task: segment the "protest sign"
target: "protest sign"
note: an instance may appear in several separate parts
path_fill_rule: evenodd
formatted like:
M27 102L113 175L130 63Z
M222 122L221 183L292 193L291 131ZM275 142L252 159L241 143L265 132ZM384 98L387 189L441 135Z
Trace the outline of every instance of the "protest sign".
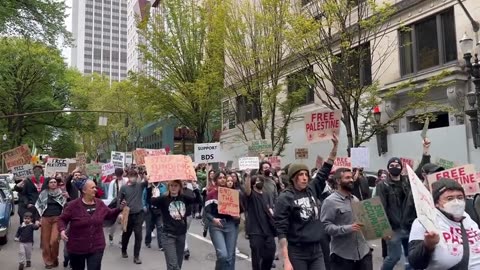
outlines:
M164 155L162 156L149 156L145 157L145 166L149 176L149 182L155 182L175 180L197 180L196 175L191 158L189 156L179 155Z
M306 134L307 142L312 143L329 140L333 138L333 134L339 135L341 119L342 115L341 110L329 111L331 110L319 110L309 113L307 113L304 117L305 124L306 128Z
M220 187L218 189L218 213L238 217L240 216L239 192L238 190L228 188Z
M86 174L89 175L94 175L101 174L102 172L102 163L89 163L91 164L86 164Z
M127 231L128 219L130 211L130 208L127 206L125 206L122 211L121 214L122 218L121 219L121 223L123 232L125 232Z
M456 166L454 162L452 161L441 158L438 158L435 164L439 166L444 168L446 170L453 168Z
M221 156L221 154L220 143L206 143L204 144L195 144L194 156L195 162L200 163L209 163L220 162L222 161Z
M477 181L475 168L473 164L469 164L467 165L461 166L439 172L428 175L428 182L430 186L441 178L447 178L455 180L463 187L465 191L465 195L475 195L476 193L480 193L480 187Z
M411 189L417 215L419 221L425 228L429 232L438 232L436 225L436 208L431 194L429 191L417 176L411 167L407 164L407 172L410 182Z
M135 163L138 165L144 165L145 161L144 162L144 157L147 156L147 152L146 149L137 149L133 151L133 155L135 160Z
M132 152L129 152L125 153L125 164L128 166L132 164L133 164L133 156Z
M308 159L308 152L309 154L308 148L296 148L295 151L295 159Z
M362 201L355 202L352 206L356 219L357 223L363 224L362 228L362 232L366 240L373 240L382 238L393 235L393 232L389 222L382 204L379 197L374 197L374 198Z
M2 154L5 161L6 168L7 167L10 171L13 167L27 164L31 164L31 162L32 156L29 147L25 144L20 146L13 149L7 151Z
M12 170L12 175L13 173L15 180L24 179L33 175L33 165L29 164L24 164L26 165L17 166L13 167Z
M370 163L369 156L369 149L365 147L360 147L358 148L351 148L351 159L352 167L357 168L369 168L369 161Z
M82 152L77 152L76 155L76 160L77 166L80 170L81 172L85 174L86 172L86 166L87 160L86 153Z
M112 151L111 154L111 161L115 167L116 168L122 168L122 170L125 166L125 154L124 152L120 152Z
M103 176L106 176L111 175L115 173L115 168L114 164L110 162L110 163L103 164L101 167L101 172Z
M271 156L267 158L267 161L270 162L270 163L272 167L273 168L277 170L280 170L282 168L281 165L281 157L279 156Z
M239 162L239 170L258 169L259 167L259 158L257 157L242 157L244 158L240 158L238 162Z
M67 159L59 159L55 158L53 159L48 159L48 161L45 165L45 170L44 172L45 176L51 177L55 176L56 173L68 173L69 171L69 163Z
M421 137L424 141L427 137L427 133L429 128L429 118L427 118L424 123L424 125L421 133Z
M248 147L248 154L253 156L256 155L264 154L265 155L271 155L273 152L272 148L272 144L267 140L266 139L264 140L256 140L252 141Z
M352 169L351 157L337 157L334 162L332 169L332 171L334 171L339 168L343 168Z

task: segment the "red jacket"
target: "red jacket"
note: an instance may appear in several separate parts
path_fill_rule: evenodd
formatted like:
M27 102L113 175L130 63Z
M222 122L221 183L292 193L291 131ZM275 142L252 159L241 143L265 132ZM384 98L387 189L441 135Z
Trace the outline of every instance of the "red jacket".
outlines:
M120 209L110 209L104 204L102 200L95 198L96 208L92 216L87 212L82 202L81 197L70 202L64 210L58 221L58 228L60 232L66 229L67 225L69 225L68 238L66 245L68 252L74 254L85 254L92 253L104 250L106 245L104 236L103 223L105 219L113 220L117 218L121 211Z

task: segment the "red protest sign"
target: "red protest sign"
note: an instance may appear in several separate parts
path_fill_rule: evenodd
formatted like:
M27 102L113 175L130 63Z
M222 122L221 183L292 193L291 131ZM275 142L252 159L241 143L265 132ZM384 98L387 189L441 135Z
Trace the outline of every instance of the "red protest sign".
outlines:
M239 217L240 216L239 193L239 191L234 189L226 188L222 187L218 187L218 211L221 215L222 214Z
M351 157L337 157L334 162L332 169L332 171L336 171L339 168L345 168L352 169Z
M414 166L414 161L413 159L405 158L400 158L400 159L402 163L403 171L402 169L402 174L407 175L407 171L406 167L407 167L406 165L410 166L412 169Z
M333 134L339 135L340 130L341 116L341 110L329 111L321 110L306 114L304 117L306 132L307 142L311 143L323 141L331 139L333 136Z
M25 144L20 146L13 149L7 151L2 154L4 158L6 167L11 170L13 167L18 166L29 164L31 164L31 160L32 158L30 150L28 146L28 145Z
M430 190L432 190L431 187L432 184L437 181L441 178L447 178L455 180L464 188L466 195L473 195L480 192L480 188L476 174L474 165L470 164L461 166L428 175L428 182L430 186Z
M160 156L145 156L145 165L149 178L149 182L155 182L177 180L197 180L196 175L191 158L189 156L179 155L164 155Z

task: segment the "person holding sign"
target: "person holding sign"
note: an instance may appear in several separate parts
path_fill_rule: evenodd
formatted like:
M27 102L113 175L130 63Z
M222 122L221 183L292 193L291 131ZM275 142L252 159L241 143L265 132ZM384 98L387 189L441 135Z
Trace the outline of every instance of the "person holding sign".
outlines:
M320 219L320 199L337 154L338 142L336 135L333 135L333 147L327 161L325 162L312 181L309 174L309 168L303 164L291 164L288 168L287 172L290 185L281 193L275 206L274 219L279 241L281 254L284 259L284 270L322 270L326 269L324 259L326 256L328 245L323 244L328 237L324 231L322 223Z
M478 226L465 211L465 192L462 186L454 180L443 178L432 184L432 194L436 209L436 227L438 231L427 231L417 218L414 222L410 233L409 244L409 252L408 259L411 266L415 269L480 269L480 231Z
M180 270L182 266L184 255L184 251L187 229L187 208L191 206L195 201L195 197L192 192L183 192L183 183L179 180L176 180L168 182L168 191L163 197L158 193L153 194L151 200L151 204L161 211L161 215L163 220L163 229L161 233L161 241L164 251L167 270Z

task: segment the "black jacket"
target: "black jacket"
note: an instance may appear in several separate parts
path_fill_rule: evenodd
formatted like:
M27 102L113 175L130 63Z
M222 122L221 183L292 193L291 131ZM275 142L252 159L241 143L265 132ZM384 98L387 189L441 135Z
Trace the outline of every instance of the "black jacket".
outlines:
M15 236L15 237L19 239L19 242L24 243L33 243L34 241L34 230L38 230L39 228L40 227L32 223L28 225L22 226L19 227Z
M370 189L367 178L363 176L359 176L359 178L354 183L354 187L352 193L355 196L361 201L372 198L371 197L371 194Z
M161 210L163 223L163 233L175 235L182 235L186 234L187 230L187 222L186 220L187 216L186 212L186 208L193 203L195 199L192 195L193 193L189 194L181 194L176 197L172 197L168 195L164 195L156 198L151 197L151 203Z
M275 225L279 239L287 238L289 244L293 244L297 245L307 243L319 243L325 233L320 219L321 199L321 195L325 188L328 177L332 168L332 164L324 163L323 167L317 172L316 176L309 184L306 190L302 191L298 191L291 187L284 190L279 196L274 213L274 219Z

